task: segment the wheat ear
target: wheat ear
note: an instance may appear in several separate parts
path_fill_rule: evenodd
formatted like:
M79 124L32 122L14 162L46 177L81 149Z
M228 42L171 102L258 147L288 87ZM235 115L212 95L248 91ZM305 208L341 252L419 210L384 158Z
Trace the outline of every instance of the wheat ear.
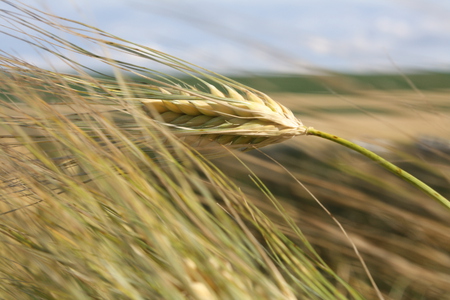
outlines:
M213 85L207 84L210 91L210 98L193 98L189 100L165 100L155 99L142 101L145 112L156 119L163 124L171 128L176 135L180 137L193 148L200 149L217 149L217 145L224 145L241 151L245 151L284 141L298 135L305 135L306 127L294 115L291 111L262 93L257 94L247 90L241 94L231 87L224 86L228 93L227 97ZM176 91L169 92L165 89L160 89L163 93L173 95Z

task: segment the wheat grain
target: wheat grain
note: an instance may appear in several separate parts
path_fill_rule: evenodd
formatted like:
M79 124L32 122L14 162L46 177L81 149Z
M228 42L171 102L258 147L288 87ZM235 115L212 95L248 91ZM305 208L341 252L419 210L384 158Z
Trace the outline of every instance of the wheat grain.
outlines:
M207 99L179 100L162 100L156 99L142 100L143 107L147 114L154 117L156 112L161 118L161 123L171 128L175 134L181 138L192 147L198 149L213 148L219 145L224 145L238 150L245 151L284 141L298 135L306 134L306 127L294 115L291 111L261 92L259 96L251 91L245 91L245 97L232 88L225 86L228 93L228 98L214 86L208 85L211 94L214 98ZM166 90L162 88L164 94L173 94Z

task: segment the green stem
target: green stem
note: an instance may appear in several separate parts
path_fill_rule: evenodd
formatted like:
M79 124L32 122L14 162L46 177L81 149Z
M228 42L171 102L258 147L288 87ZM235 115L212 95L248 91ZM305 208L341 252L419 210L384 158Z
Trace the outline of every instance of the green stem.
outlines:
M315 129L310 127L307 131L306 135L312 135L327 139L342 145L355 151L360 153L376 162L386 169L398 176L404 180L409 182L417 187L438 201L445 206L450 209L450 201L423 182L407 172L367 149L349 141L331 134L326 133Z

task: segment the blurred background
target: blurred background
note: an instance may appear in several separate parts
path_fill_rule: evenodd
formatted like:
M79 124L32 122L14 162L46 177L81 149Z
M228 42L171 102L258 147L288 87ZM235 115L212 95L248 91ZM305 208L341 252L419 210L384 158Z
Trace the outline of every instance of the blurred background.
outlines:
M356 0L276 1L254 0L192 1L107 0L87 1L23 0L46 11L92 25L133 42L154 48L235 79L262 91L291 109L306 125L350 139L387 158L418 177L449 198L450 186L450 2L437 0ZM264 152L280 162L316 196L342 224L358 248L387 299L450 299L450 223L449 212L424 195L363 157L314 137L299 137L288 142L264 148ZM350 244L331 219L299 184L285 171L262 154L254 151L240 157L263 181L283 204L310 241L339 275L370 299L376 296ZM242 164L231 158L216 161L223 171L236 181L255 203L275 221L283 222L268 200L254 184ZM7 36L0 35L0 49L43 67L50 66L64 72L66 65ZM93 61L85 64L100 70L106 67ZM147 64L147 61L135 61L130 57L129 62ZM287 230L286 234L295 238L295 234Z
M90 24L139 44L149 46L218 72L229 74L255 72L291 74L318 72L323 69L341 72L398 72L400 68L404 72L421 70L448 71L450 64L450 18L450 2L435 0L369 0L365 1L353 0L334 1L330 0L305 1L293 0L225 0L219 1L197 0L166 0L162 1L134 0L63 0L23 0L23 2L55 14ZM26 60L42 64L42 60L33 50L22 48L20 43L2 36L0 44L18 52Z

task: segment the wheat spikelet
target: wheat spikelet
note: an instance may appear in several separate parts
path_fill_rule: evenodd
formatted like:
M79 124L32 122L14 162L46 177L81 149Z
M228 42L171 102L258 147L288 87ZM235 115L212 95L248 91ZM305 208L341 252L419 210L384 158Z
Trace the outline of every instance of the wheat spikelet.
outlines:
M293 114L290 110L263 94L257 95L249 91L245 92L245 97L232 88L225 86L228 92L228 98L214 86L208 84L211 94L217 99L169 100L163 100L155 99L142 101L144 110L152 117L156 111L161 118L163 124L170 127L176 135L182 137L185 142L195 149L213 148L218 145L223 145L243 151L278 143L295 136L305 134L306 128ZM166 90L161 90L166 93L172 94Z

